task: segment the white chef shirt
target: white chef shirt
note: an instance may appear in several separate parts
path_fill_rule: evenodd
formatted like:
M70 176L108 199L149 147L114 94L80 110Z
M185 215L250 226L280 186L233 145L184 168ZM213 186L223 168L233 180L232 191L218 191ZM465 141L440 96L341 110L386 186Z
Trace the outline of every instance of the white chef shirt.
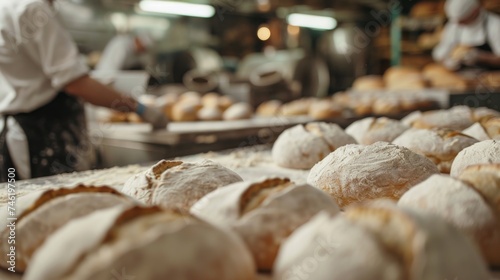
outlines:
M57 20L56 13L46 0L0 0L0 114L12 114L32 111L50 102L66 84L88 73L88 68L81 60L76 46L70 36ZM17 123L10 119L8 123L9 129L7 136L7 143L14 164L21 178L29 177L29 161L26 137ZM0 126L3 130L3 119Z
M442 61L449 57L450 54L456 46L465 45L475 47L483 45L487 42L491 47L494 54L496 55L500 55L500 16L486 11L482 10L480 15L476 21L466 26L451 21L447 23L444 29L440 43L433 51L433 58L437 61ZM485 26L484 22L487 18L487 23Z
M136 50L135 37L130 34L122 34L116 36L107 44L95 69L100 72L104 71L109 72L129 69L137 65L143 65L146 63L147 55L137 53Z

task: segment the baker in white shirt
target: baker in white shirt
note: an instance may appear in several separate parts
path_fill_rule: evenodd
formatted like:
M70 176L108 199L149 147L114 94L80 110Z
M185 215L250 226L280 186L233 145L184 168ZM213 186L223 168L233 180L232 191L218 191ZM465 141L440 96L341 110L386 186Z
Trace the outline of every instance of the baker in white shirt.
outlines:
M151 123L156 128L166 128L167 121L163 113L157 108L147 107L130 97L125 96L89 77L89 69L82 63L76 46L69 35L58 22L52 5L52 0L0 0L0 7L0 138L0 180L5 181L8 168L14 167L19 180L91 168L91 145L87 133L83 105L84 101L125 112L137 112L146 121Z
M139 68L144 69L150 62L150 57L149 52L154 44L154 39L147 33L143 32L138 34L120 34L111 39L105 48L98 63L95 68L99 71L107 71L130 70Z
M435 60L441 62L450 69L457 70L461 65L495 69L500 69L500 16L484 10L478 0L447 0L445 4L445 11L449 21L445 26L440 44L433 50L433 56ZM463 46L472 47L467 52L458 59L452 56L452 53L457 46Z

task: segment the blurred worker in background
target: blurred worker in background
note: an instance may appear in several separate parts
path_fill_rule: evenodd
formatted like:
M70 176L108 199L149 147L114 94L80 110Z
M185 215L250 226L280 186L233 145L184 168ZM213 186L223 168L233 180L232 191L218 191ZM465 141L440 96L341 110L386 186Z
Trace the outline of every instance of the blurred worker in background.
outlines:
M500 69L500 16L484 10L478 0L447 0L445 4L445 11L449 21L445 27L440 44L434 49L433 54L434 59L441 62L450 69L457 70L462 66L477 67L485 69Z
M85 170L92 167L92 147L87 131L83 105L84 101L97 105L125 112L136 112L147 122L151 123L156 128L166 128L167 121L160 109L146 106L89 77L89 70L81 59L76 46L68 33L57 20L56 13L51 5L53 0L0 0L0 181L6 181L7 169L15 168L18 179L24 179L45 176L67 172Z

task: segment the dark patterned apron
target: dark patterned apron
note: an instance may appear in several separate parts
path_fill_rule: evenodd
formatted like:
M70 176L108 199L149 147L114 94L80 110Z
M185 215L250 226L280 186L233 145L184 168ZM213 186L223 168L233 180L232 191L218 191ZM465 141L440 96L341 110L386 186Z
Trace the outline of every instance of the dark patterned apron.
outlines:
M48 104L29 113L23 113L4 116L4 128L0 135L0 150L2 158L0 160L1 181L5 183L8 168L14 167L12 160L16 155L10 155L6 141L7 129L7 121L10 117L14 118L23 130L26 136L28 142L31 173L31 178L35 178L69 172L76 171L77 165L87 160L88 150L92 149L90 141L88 141L86 124L83 103L76 98L63 92L61 92Z

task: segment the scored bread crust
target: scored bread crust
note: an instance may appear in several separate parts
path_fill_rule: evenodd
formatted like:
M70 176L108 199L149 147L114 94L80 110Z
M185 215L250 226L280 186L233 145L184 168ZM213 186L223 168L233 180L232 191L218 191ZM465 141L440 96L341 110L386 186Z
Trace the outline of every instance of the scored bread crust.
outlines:
M41 246L47 237L59 228L71 220L101 209L107 208L119 205L131 205L136 203L131 199L126 197L110 187L100 187L79 185L73 188L63 188L40 191L21 198L17 201L17 205L20 205L16 224L16 239L17 243L16 250L16 270L20 272L24 271L30 260L32 255L37 248ZM0 248L2 255L2 267L6 263L10 245L7 242L9 234L9 230L3 230L0 234L0 239L6 241L1 243ZM1 209L1 211L7 213L7 209Z
M466 129L461 132L466 135L467 135L476 139L480 141L490 140L491 138L486 131L482 124L478 122L475 123Z
M129 208L123 207L116 207L95 213L71 222L53 235L35 255L33 263L25 275L25 279L60 279L83 280L108 279L114 276L113 271L121 275L125 266L127 274L150 279L157 278L164 279L175 275L175 279L229 279L253 279L255 268L250 255L241 241L232 233L216 228L189 215L174 211L164 211L157 207L148 208L138 207ZM69 250L63 247L76 239L85 241L74 244ZM52 258L57 255L66 256L62 262L59 258ZM197 259L196 264L191 261Z
M419 118L413 121L412 126L415 128L428 129L437 128L441 128L457 130L461 130L465 129L470 126L474 123L472 110L470 108L463 106L457 106L447 110L438 110L426 112L422 113Z
M342 130L338 125L321 122L314 122L304 125L300 124L286 130L280 135L274 144L272 150L272 157L274 162L281 167L296 169L308 169L325 157L334 150L344 145L356 143L354 139Z
M205 195L216 189L243 180L240 176L234 172L214 162L207 160L191 163L179 161L172 161L162 160L144 172L136 175L129 179L122 190L124 193L129 195L148 205L160 205L167 208L176 208L188 211L191 206Z
M500 163L500 140L485 140L477 143L462 150L455 158L452 164L450 172L450 176L456 177L460 175L467 166L481 164Z
M355 122L350 125L345 131L350 135L360 144L365 145L369 145L378 142L378 141L391 142L409 128L409 127L401 123L401 122L384 117L378 118L369 117Z
M476 139L456 131L445 129L434 129L430 130L424 129L409 129L393 141L393 144L405 147L416 153L422 154L431 160L437 165L440 172L445 173L449 173L453 160L460 151L478 142Z
M430 212L444 219L466 233L474 239L480 248L485 258L491 264L500 265L500 227L499 220L496 213L479 192L465 183L457 179L443 175L434 175L427 180L409 190L399 201L398 205L414 208ZM496 192L500 192L500 188Z
M433 215L425 212L419 212L407 207L398 207L394 202L387 200L375 200L349 208L345 213L346 218L356 224L361 226L376 236L380 243L390 252L403 261L403 267L406 279L423 280L432 280L453 279L458 276L464 279L490 279L486 265L482 260L478 250L471 240L456 228Z
M386 250L373 234L340 215L332 217L327 213L321 212L315 216L307 223L296 230L282 245L274 266L273 273L276 279L290 280L295 279L313 279L318 280L341 279L371 280L375 279L394 280L404 279L401 263L395 256Z
M280 245L295 229L307 221L318 212L323 210L333 214L339 213L339 209L335 202L327 195L311 186L305 185L295 185L284 179L272 178L257 182L240 182L212 192L192 207L190 212L201 218L218 225L231 228L241 236L254 256L257 266L261 270L271 270Z
M480 193L482 197L492 210L496 219L496 228L490 233L485 233L485 239L482 243L482 249L486 257L490 264L495 266L500 267L500 164L482 164L480 165L475 165L469 166L459 175L459 179L467 183Z
M386 198L397 199L411 187L426 179L432 174L439 173L436 165L424 156L415 153L406 148L383 142L378 142L369 146L355 145L348 145L340 148L315 165L311 170L307 179L308 183L330 194L337 202L339 206L344 207L352 203L378 198Z

